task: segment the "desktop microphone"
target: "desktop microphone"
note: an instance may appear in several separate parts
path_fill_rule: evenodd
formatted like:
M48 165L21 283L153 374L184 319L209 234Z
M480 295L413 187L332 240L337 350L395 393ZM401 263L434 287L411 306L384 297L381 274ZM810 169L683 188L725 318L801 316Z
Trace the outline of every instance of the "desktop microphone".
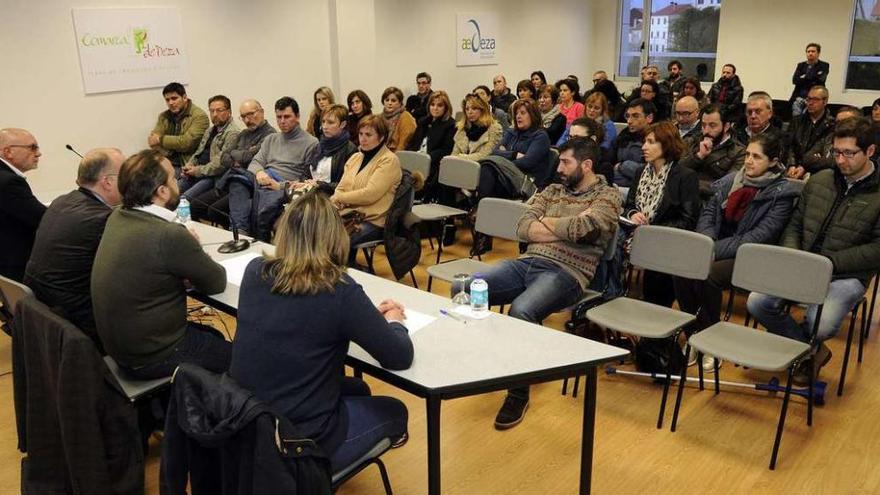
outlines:
M72 152L81 158L83 158L83 155L82 155L73 148L70 144L66 144L65 146L67 150L71 151Z
M250 241L239 238L239 231L234 221L231 216L220 210L208 203L195 197L187 196L183 195L191 202L195 202L202 205L228 219L232 230L233 240L225 242L218 247L218 252L224 254L235 253L243 251L250 247Z

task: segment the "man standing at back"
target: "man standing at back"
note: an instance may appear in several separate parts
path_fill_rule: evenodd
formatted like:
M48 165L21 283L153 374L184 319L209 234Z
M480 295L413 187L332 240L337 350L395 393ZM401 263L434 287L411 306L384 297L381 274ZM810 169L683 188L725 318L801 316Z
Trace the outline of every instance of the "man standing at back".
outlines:
M830 70L830 63L818 59L821 52L821 45L811 42L805 47L806 60L798 63L792 77L792 83L794 86L790 100L792 107L792 116L797 117L803 113L807 102L807 97L810 89L816 86L825 86L827 77Z
M2 249L0 249L0 275L21 282L23 278L26 264L31 252L36 231L46 207L36 199L26 181L24 173L37 167L41 155L39 146L34 136L24 129L9 128L0 130L0 237L2 237Z
M40 300L58 312L98 343L98 339L92 307L90 284L93 263L108 217L121 200L117 185L119 170L125 158L117 148L98 148L86 153L79 166L76 181L79 187L75 190L54 200L46 212L37 232L33 250L25 274L25 282Z
M416 76L417 88L417 93L409 96L406 101L405 108L413 117L417 122L422 118L428 115L428 102L432 93L431 84L432 80L430 75L426 72L421 72Z
M163 88L163 96L168 110L159 114L156 125L148 138L148 146L159 151L171 161L175 171L175 176L179 176L182 167L190 159L197 148L208 126L208 118L204 111L195 105L188 97L182 84L173 81Z
M190 286L206 294L222 293L226 286L226 270L206 254L194 233L174 221L180 197L171 163L155 150L144 150L128 158L121 167L118 182L123 205L110 215L95 258L91 281L91 290L97 331L106 351L129 373L140 380L169 376L180 363L190 362L215 372L227 371L231 357L231 344L210 327L187 321L186 290Z

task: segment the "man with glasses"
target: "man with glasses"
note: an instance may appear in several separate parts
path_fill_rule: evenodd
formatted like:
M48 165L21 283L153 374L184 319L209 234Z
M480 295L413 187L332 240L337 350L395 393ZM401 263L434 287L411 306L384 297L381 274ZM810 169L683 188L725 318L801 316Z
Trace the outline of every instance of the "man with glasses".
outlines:
M831 352L823 342L836 334L844 318L854 307L864 294L872 274L880 267L880 175L872 160L876 149L870 122L862 118L852 118L839 123L833 135L831 154L835 162L835 168L822 170L812 175L806 184L797 207L780 240L781 246L808 251L828 257L833 262L833 276L818 325L817 339L820 343L815 350L816 372L830 360ZM785 300L753 292L748 298L748 309L770 332L804 342L809 342L817 311L817 306L808 306L804 322L798 323L784 311ZM803 384L807 382L812 363L804 362L794 378L796 383Z
M614 183L622 187L631 187L637 172L645 163L642 148L644 137L644 130L653 122L656 108L652 102L638 98L626 104L625 115L627 126L618 136L609 161L614 164Z
M164 86L162 94L168 109L159 114L156 125L147 140L149 147L158 150L170 160L175 170L175 176L179 176L182 166L187 163L198 146L200 141L208 126L208 118L204 111L193 103L187 96L184 86L176 81Z
M677 101L675 107L675 118L677 127L681 137L686 144L689 150L694 143L701 139L699 121L699 105L696 99L691 96L684 96Z
M407 111L411 113L413 117L417 122L428 115L428 102L433 92L431 87L432 77L426 72L420 72L416 77L417 89L417 93L409 96L406 101L405 107Z
M33 135L24 129L7 128L0 130L0 237L2 241L0 252L0 275L21 282L23 278L26 264L32 248L36 231L46 208L33 194L25 178L25 172L37 168L40 155L40 149Z
M707 199L712 195L711 184L732 171L738 170L742 167L745 156L745 148L734 140L731 135L731 129L733 118L732 113L715 104L710 104L702 109L700 116L700 125L701 129L700 138L694 141L689 151L682 157L680 164L697 172L700 183L700 193L702 198Z
M218 95L209 99L209 110L211 125L205 133L194 154L181 170L182 174L179 180L179 187L182 194L187 197L195 197L213 188L214 184L214 178L223 174L228 169L221 161L222 152L233 148L239 133L239 128L232 119L230 100L226 96Z
M829 157L835 120L827 109L828 91L824 86L815 86L809 90L806 99L806 111L792 121L788 130L791 139L786 164L788 165L787 176L794 179L802 179L807 172L812 174L822 169L833 167L833 161Z
M24 280L40 300L58 312L99 343L93 314L90 281L93 263L108 217L121 200L117 184L119 169L125 158L120 150L113 148L100 148L87 151L78 167L76 182L79 188L54 200L47 210L36 233L35 243L26 270Z

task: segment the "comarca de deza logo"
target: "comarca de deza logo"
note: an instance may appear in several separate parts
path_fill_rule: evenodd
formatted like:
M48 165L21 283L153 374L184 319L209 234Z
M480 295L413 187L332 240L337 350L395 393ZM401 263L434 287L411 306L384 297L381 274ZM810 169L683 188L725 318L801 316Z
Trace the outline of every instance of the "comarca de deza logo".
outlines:
M474 29L474 32L470 38L462 38L461 50L469 50L477 54L480 50L486 51L494 51L496 42L495 38L483 38L481 34L479 23L474 19L469 19L468 23L472 25Z
M146 58L179 56L181 52L179 47L160 45L150 41L149 30L145 28L133 28L129 31L115 34L106 34L86 33L80 38L80 42L83 46L91 48L107 48L130 47L132 48L134 55Z

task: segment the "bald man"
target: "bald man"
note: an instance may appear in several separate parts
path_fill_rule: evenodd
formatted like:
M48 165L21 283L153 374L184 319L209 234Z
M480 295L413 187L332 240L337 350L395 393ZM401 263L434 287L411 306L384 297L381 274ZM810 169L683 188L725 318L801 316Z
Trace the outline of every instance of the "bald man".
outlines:
M125 158L120 150L113 148L100 148L88 151L78 166L76 182L79 188L54 200L44 215L37 232L31 256L26 268L24 280L40 300L57 311L100 344L97 337L91 301L90 280L94 258L108 218L114 207L121 202L117 181L120 167Z
M24 129L7 128L0 130L0 236L3 246L0 250L0 275L21 282L23 278L26 264L31 252L35 233L46 208L33 194L25 178L25 173L36 168L41 155L39 146L33 135Z
M688 150L692 147L694 143L700 141L701 137L699 122L699 106L697 100L691 96L684 96L677 101L675 107L675 119L681 138L685 141Z

